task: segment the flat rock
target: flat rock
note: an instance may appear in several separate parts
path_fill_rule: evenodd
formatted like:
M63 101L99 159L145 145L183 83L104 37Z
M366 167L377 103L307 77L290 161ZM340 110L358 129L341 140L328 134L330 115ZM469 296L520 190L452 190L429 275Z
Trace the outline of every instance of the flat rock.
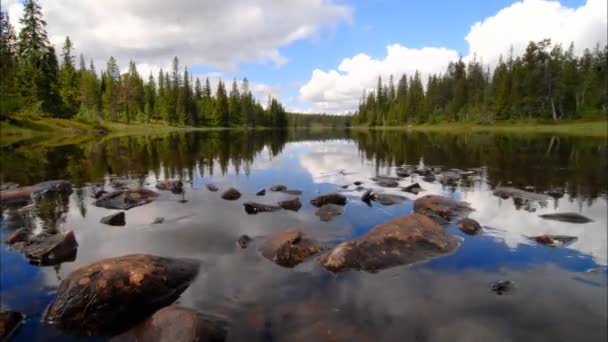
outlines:
M400 265L409 264L425 260L452 252L458 247L458 239L443 229L431 219L423 215L415 213L406 216L402 216L375 227L363 236L355 240L343 242L321 256L319 260L322 266L331 271L338 272L349 270L363 270L372 272Z
M157 183L155 187L159 190L164 191L170 191L175 194L179 194L183 192L183 185L182 181L178 180L165 180Z
M420 192L425 190L417 183L413 183L415 184L412 184L403 188L402 190L406 192L408 192L416 195Z
M262 251L264 257L280 266L287 267L294 267L305 260L308 257L320 252L322 249L321 245L315 240L305 235L296 229L290 228L274 235L264 244Z
M301 190L293 189L288 189L281 191L281 192L285 194L297 196L302 195L302 191Z
M240 198L241 197L241 193L236 189L231 187L232 188L227 189L222 195L222 198L226 200L236 200Z
M332 220L336 217L339 216L343 213L343 206L334 204L326 204L316 210L315 215L319 217L323 221L328 222Z
M573 236L557 235L540 235L538 236L527 237L530 239L540 244L552 247L562 247L572 243L578 240L578 238Z
M211 183L210 184L206 184L206 188L210 191L213 192L217 192L219 189L220 188L216 185Z
M372 193L371 195L371 199L382 204L382 205L389 206L398 204L402 203L407 200L408 200L406 197L392 194L378 193Z
M76 257L78 244L72 230L64 234L62 233L52 235L44 234L40 234L29 238L25 241L17 242L12 244L13 249L23 253L29 260L32 264L44 266L49 266L59 264L63 262L74 261Z
M25 317L24 315L18 312L9 310L0 310L0 341L9 341L14 336L21 325Z
M276 205L272 205L253 202L247 202L243 203L245 211L249 214L251 215L263 212L273 212L281 209L281 207Z
M317 197L311 200L310 203L316 207L320 207L327 204L346 205L347 200L345 196L341 194L337 193L329 193Z
M227 323L225 319L220 317L204 314L192 309L178 306L168 306L156 312L144 321L126 332L112 338L110 342L137 342L135 341L149 342L218 342L226 340L227 332Z
M54 300L49 306L43 318L44 322L53 325L70 334L88 336L113 336L125 331L160 309L174 302L198 275L199 262L189 259L179 259L140 254L135 254L114 258L104 259L82 267L74 271L61 281Z
M427 195L417 199L414 203L414 211L421 214L433 217L434 215L447 220L450 220L456 217L461 216L470 212L473 210L468 203L437 195Z
M266 190L264 189L261 190L256 193L256 196L264 196L266 194Z
M152 223L153 224L159 224L163 223L165 219L162 217L158 217L154 219Z
M114 226L122 226L126 225L125 214L125 212L119 212L117 213L111 214L106 216L102 218L100 222L107 225Z
M464 218L457 223L456 226L458 228L463 232L469 235L474 235L478 233L482 228L480 224L475 220L468 218Z
M20 242L25 242L29 239L30 233L29 229L24 227L16 230L4 238L3 242L9 245L11 245Z
M387 188L395 188L399 186L399 184L397 180L390 179L386 179L382 178L383 179L379 179L376 181L376 185Z
M586 223L593 222L593 220L587 217L577 213L566 212L568 213L561 213L547 214L539 215L542 219L561 221L561 222L576 223L581 224Z
M288 189L287 186L280 184L275 184L277 185L272 185L270 188L271 191L276 192L284 191Z
M551 199L551 197L547 195L527 191L511 187L498 187L494 189L493 194L498 197L505 199L509 198L513 198L532 201L545 202Z
M282 208L288 210L295 211L297 212L302 206L299 197L295 196L291 196L286 200L278 202L278 205Z
M104 195L94 202L92 203L99 207L103 207L109 209L127 210L139 206L147 204L155 200L158 195L153 190L143 189L118 190Z

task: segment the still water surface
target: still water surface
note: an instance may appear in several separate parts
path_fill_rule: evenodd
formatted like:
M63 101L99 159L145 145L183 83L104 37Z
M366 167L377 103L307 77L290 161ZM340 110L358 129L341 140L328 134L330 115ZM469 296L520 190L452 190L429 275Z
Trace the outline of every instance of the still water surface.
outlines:
M29 316L14 341L75 340L39 322L60 281L76 268L104 258L136 253L195 258L202 261L200 276L179 299L179 304L230 319L229 340L328 340L447 341L505 341L522 340L606 341L608 316L607 177L608 160L606 140L560 136L521 136L486 134L450 134L354 131L240 132L219 131L155 136L132 136L53 147L41 140L1 148L1 181L27 185L51 179L67 179L76 187L70 196L37 206L25 219L17 220L15 210L4 208L1 237L28 223L38 232L74 231L79 245L76 261L52 267L34 267L21 255L2 245L0 289L2 307L20 311ZM480 235L468 236L451 226L446 229L463 239L460 248L453 254L414 265L395 267L375 273L355 272L332 274L320 268L312 258L292 269L282 268L261 257L259 247L272 234L292 226L318 239L326 247L363 235L376 225L412 212L413 200L427 194L437 194L467 201L476 210L469 215L485 227ZM92 184L105 183L108 190L113 177L122 177L153 190L157 180L181 179L186 187L182 196L163 191L155 202L128 210L124 227L109 227L98 222L111 211L91 205ZM395 175L395 167L406 164L475 170L474 175L450 185L406 177L399 182L402 187L417 182L426 190L415 196L397 189L381 189L368 178L380 175ZM248 200L272 204L289 196L271 191L259 198L254 193L275 184L302 190L302 210L247 215L241 204ZM342 215L330 222L321 222L308 200L329 191L341 191L349 200ZM539 193L558 188L565 190L564 196L541 203L495 197L491 190L498 186L530 187ZM370 208L360 200L362 192L353 190L355 180L374 190L406 196L411 199L393 207L374 202ZM561 249L536 244L525 237L543 234L573 235L579 240ZM540 213L576 212L595 220L585 225L540 219ZM515 281L516 290L500 297L489 290L491 282L503 279ZM232 186L240 190L244 196L234 203L220 199L221 190ZM248 249L239 249L234 242L244 233L255 239ZM207 183L218 184L220 192L209 192ZM157 216L165 219L163 224L150 224Z

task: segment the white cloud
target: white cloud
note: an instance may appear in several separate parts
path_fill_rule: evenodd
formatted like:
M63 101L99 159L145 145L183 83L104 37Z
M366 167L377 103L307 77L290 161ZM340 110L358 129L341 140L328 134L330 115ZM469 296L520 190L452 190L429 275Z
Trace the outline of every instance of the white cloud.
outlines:
M78 52L104 61L111 55L115 56L121 64L126 64L129 59L152 65L166 65L174 55L180 56L182 64L211 66L221 68L233 68L244 62L259 62L280 65L287 61L278 49L298 40L309 38L325 26L331 26L345 20L350 20L351 12L349 7L336 4L331 0L236 0L232 1L214 0L199 1L195 0L156 1L144 0L104 0L40 0L47 23L51 43L61 45L67 34L71 37ZM12 22L17 26L22 6L14 0L7 0Z
M469 45L469 56L464 56L465 61L475 54L486 63L495 64L500 54L506 54L512 45L514 54L521 54L529 41L550 38L556 43L561 43L566 46L571 42L575 43L576 52L580 53L584 48L594 47L598 42L603 46L607 41L607 0L589 0L582 6L576 9L566 7L557 2L541 0L524 0L499 11L496 15L474 24L465 38ZM350 58L345 58L336 69L326 71L318 69L313 70L310 80L300 88L299 100L310 103L313 111L340 113L355 111L364 89L375 88L378 75L384 78L393 73L397 80L403 72L411 76L416 69L420 70L424 81L428 74L444 71L449 61L458 60L458 52L452 49L428 47L420 49L411 49L398 44L388 45L386 56L379 60L362 53Z

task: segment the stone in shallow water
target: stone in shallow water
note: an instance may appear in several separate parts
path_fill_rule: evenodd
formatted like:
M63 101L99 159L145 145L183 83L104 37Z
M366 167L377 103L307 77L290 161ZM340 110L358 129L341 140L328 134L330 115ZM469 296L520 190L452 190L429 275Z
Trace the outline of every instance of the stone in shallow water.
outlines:
M175 194L179 194L183 192L183 185L182 181L176 180L165 180L157 183L155 187L160 190L165 191L170 191Z
M543 194L535 193L515 188L511 187L498 187L494 189L493 194L498 197L505 199L512 197L517 199L533 201L544 202L548 201L551 197L547 195Z
M456 226L458 228L463 232L469 235L474 235L478 233L482 228L480 224L476 221L472 219L468 218L464 218L457 223Z
M330 194L326 194L319 196L318 196L310 201L311 204L317 207L320 207L327 204L346 205L347 200L345 196L341 194L337 193L328 193Z
M14 336L21 325L25 316L19 312L8 310L0 310L0 341L9 341Z
M256 193L256 196L264 196L266 194L266 190L264 189L261 190Z
M320 217L321 220L327 222L332 221L335 217L340 216L343 212L343 206L338 205L334 204L326 204L318 209L315 213L315 215Z
M213 192L217 192L219 189L217 185L213 184L206 184L206 188L210 191Z
M30 235L30 233L29 229L24 227L25 228L20 228L16 230L7 236L3 241L5 243L9 245L11 245L20 242L24 242L28 240Z
M282 208L288 210L295 211L297 212L302 206L299 197L295 196L291 196L286 200L278 202L278 205Z
M358 239L344 242L333 248L318 259L321 265L330 271L337 272L349 270L363 270L372 272L400 265L410 264L452 252L458 247L458 239L443 229L431 219L423 215L415 213L406 216L402 216L377 226Z
M594 222L591 219L580 214L576 213L556 213L552 214L544 214L539 216L544 219L553 220L571 223L577 223L581 224L585 223Z
M280 192L290 195L298 196L302 194L302 192L301 190L291 189L287 189Z
M280 266L287 267L294 267L305 260L308 257L321 251L323 249L318 242L302 233L294 228L290 228L274 235L265 243L262 249L262 254L264 257Z
M263 212L273 212L281 209L281 207L280 206L265 204L253 202L247 202L243 203L245 211L249 214L251 215Z
M158 217L154 219L152 223L153 224L159 224L163 223L165 219L162 217Z
M416 195L420 192L425 190L417 183L413 183L415 184L412 184L403 188L402 190L406 192L409 192Z
M429 216L435 216L435 215L444 219L450 220L458 216L467 214L473 210L468 203L437 195L427 195L417 199L414 203L414 211L421 214Z
M515 282L508 280L500 280L495 282L490 285L490 290L495 293L499 295L505 294L514 291L515 287Z
M13 249L23 253L29 260L32 264L44 266L49 266L59 264L63 262L74 261L76 257L78 244L75 238L73 231L68 231L70 232L51 235L45 234L40 234L23 241L12 244Z
M52 180L43 182L30 186L11 188L0 191L0 203L8 204L26 202L30 201L33 196L39 196L49 192L52 193L72 194L72 187L70 182L62 180Z
M168 306L156 312L146 320L126 332L111 339L111 342L131 342L135 341L150 342L218 342L226 340L227 332L227 322L224 318L201 313L192 309L176 306Z
M74 271L60 283L55 298L48 308L43 318L44 322L54 325L66 333L84 336L112 336L125 331L141 321L159 309L173 303L197 276L199 267L198 260L169 258L142 254L135 254L114 258L104 259L82 267Z
M248 245L252 242L252 238L247 235L241 235L237 240L237 245L240 247L244 249L248 247Z
M126 225L125 216L125 212L119 212L117 213L111 214L102 218L100 222L107 225L114 226L122 226Z
M578 238L573 236L557 235L542 235L536 236L528 237L529 239L541 244L552 247L561 247L569 244L574 242L578 240Z
M112 192L101 197L92 204L109 209L127 210L139 206L147 204L155 200L158 196L154 191L146 189L131 189L127 190L120 190Z
M233 188L229 188L229 189L225 191L222 195L222 198L226 200L236 200L240 198L241 196L241 194L237 189Z
M382 204L382 205L389 206L399 204L409 199L405 198L407 197L392 194L376 193L372 193L371 195L371 199Z
M281 184L278 184L271 186L270 190L276 192L284 191L287 190L287 186Z

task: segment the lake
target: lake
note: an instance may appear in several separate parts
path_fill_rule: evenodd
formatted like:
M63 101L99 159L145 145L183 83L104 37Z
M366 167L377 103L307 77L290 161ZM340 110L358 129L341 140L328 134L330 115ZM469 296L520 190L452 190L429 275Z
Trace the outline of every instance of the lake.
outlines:
M78 245L76 260L49 267L32 266L23 255L1 244L1 305L28 315L14 341L49 341L82 340L40 323L41 315L53 298L59 282L76 268L101 259L136 253L192 258L202 261L199 276L179 298L178 304L230 320L228 340L269 341L291 340L474 341L605 341L608 337L608 271L607 223L608 197L608 147L604 139L551 135L505 135L489 133L433 133L398 131L366 131L299 130L295 131L211 131L96 139L74 144L49 143L45 140L34 140L1 147L1 181L29 185L58 178L70 181L75 189L70 195L37 202L29 211L18 213L14 207L3 207L2 239L19 227L30 227L36 234L74 231ZM376 272L352 271L333 273L320 267L314 256L293 268L279 267L259 254L261 245L273 234L292 226L318 240L325 248L362 236L376 225L412 212L414 200L432 193L468 202L475 210L469 215L484 227L478 235L466 235L451 223L444 228L461 240L456 252L422 262L389 268ZM126 226L116 228L99 223L101 218L114 211L92 205L94 184L104 184L108 191L116 178L159 192L156 201L126 211ZM255 194L276 184L301 191L302 208L297 212L285 210L248 216L242 202L251 201L272 204L290 197L285 193L268 191L264 197ZM415 174L398 179L399 188L383 188L369 178L396 175L396 168L405 165L412 168L433 167L437 174L454 168L461 176L449 181L431 180ZM341 192L348 200L342 214L329 221L320 220L309 200L326 192ZM369 206L360 199L364 191L352 184L359 181L376 192L408 197L402 202L388 206L373 201ZM510 187L553 196L543 201L498 197L492 192L498 187ZM577 240L563 247L547 247L528 238L544 234L575 236ZM576 212L593 220L583 225L543 219L540 214ZM181 195L154 189L157 182L168 179L182 180L185 190ZM491 291L491 283L506 279L515 283L514 290L501 295ZM238 201L222 200L221 192L232 186L244 194ZM241 250L235 242L244 233L254 239L249 247ZM400 189L417 181L424 190L416 195ZM218 185L220 192L208 191L206 184ZM157 216L165 219L162 224L151 224Z

